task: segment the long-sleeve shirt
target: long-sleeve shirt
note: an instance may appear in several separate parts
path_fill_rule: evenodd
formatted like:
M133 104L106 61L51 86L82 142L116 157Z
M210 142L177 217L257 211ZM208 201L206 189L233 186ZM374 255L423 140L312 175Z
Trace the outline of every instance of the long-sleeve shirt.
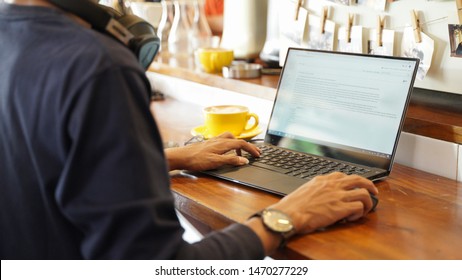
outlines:
M58 9L43 7L19 6L0 3L0 259L7 259L225 259L256 259L265 257L261 241L251 229L241 224L236 224L207 236L198 243L190 244L182 240L183 230L175 213L166 161L158 128L149 110L150 85L134 54L124 45L107 35L82 26Z

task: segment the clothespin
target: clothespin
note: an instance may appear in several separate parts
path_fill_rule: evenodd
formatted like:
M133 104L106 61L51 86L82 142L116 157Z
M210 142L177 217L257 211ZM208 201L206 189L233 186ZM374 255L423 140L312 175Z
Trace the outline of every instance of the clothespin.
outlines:
M320 24L320 28L321 34L324 34L325 32L325 24L327 19L328 13L328 7L326 6L324 6L322 12L320 20L321 20Z
M348 20L346 30L346 39L349 44L351 41L351 30L352 28L355 15L350 13L348 15Z
M413 27L414 35L416 43L420 43L422 42L421 35L420 21L416 10L411 10L412 27Z
M381 47L383 44L382 39L382 35L384 27L384 24L385 18L379 15L377 19L377 26L376 30L377 34L377 45Z
M303 4L303 0L297 0L296 6L295 17L295 21L297 21L298 20L299 12L300 9Z
M462 24L462 0L456 0L457 10L458 11L459 23Z

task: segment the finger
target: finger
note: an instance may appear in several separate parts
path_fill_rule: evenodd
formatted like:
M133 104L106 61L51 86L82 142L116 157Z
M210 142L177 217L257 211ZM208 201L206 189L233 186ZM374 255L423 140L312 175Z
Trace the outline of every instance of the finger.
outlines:
M207 146L204 146L204 150L205 149L209 152L220 154L223 154L231 151L240 149L243 144L245 144L245 141L227 137L226 134L222 134L218 136L207 141L202 143ZM233 137L232 134L231 137Z
M216 138L235 139L235 136L230 132L225 132L215 137Z
M316 184L322 182L333 182L347 176L346 174L339 172L335 172L331 173L323 175L319 175L315 176L311 181L310 179L311 184ZM343 187L341 184L340 187Z
M240 155L241 151L239 150L244 150L249 153L253 156L258 158L261 154L261 152L259 148L253 144L252 144L241 139L232 139L226 141L228 142L224 145L228 150L232 150L232 149L236 150L236 153Z
M249 153L253 156L255 157L259 157L261 156L261 152L260 148L259 148L255 145L251 143L244 141L245 143L243 147L240 149L242 149Z
M325 175L326 177L335 179L336 178L343 178L349 176L344 173L336 171L337 172L328 173L330 174Z
M223 164L226 164L238 166L244 165L249 163L249 161L247 158L235 155L229 154L225 154L227 155L222 155L221 157Z
M349 203L348 207L351 214L348 216L346 218L347 221L353 221L357 220L361 218L365 215L364 209L362 203L358 201L350 203Z
M372 208L373 204L372 200L368 191L364 189L356 189L348 191L347 190L346 196L344 200L346 200L346 202L355 202L360 201L363 205L364 213L368 213Z
M349 190L358 188L362 188L366 189L371 193L376 195L378 194L378 190L372 181L358 175L349 175L340 179L345 190Z

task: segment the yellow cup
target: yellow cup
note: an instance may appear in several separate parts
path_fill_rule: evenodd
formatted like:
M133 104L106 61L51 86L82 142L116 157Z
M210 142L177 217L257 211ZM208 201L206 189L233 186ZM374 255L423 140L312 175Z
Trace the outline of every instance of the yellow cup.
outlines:
M228 131L232 133L234 136L238 136L243 133L248 132L254 129L258 126L259 120L258 115L250 112L248 107L239 105L220 105L218 106L212 106L204 108L203 113L204 113L206 132L208 137L214 137ZM249 121L253 118L253 122Z
M197 60L200 64L202 70L209 73L214 73L221 72L223 67L231 64L234 58L234 54L233 50L226 49L222 48L201 48L196 51Z

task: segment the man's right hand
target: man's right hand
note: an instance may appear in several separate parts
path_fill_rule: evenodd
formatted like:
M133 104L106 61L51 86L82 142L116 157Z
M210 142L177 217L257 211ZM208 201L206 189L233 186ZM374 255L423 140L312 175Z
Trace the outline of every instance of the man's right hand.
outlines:
M303 185L295 191L282 199L276 204L268 208L278 209L290 216L294 224L297 234L308 233L320 228L325 227L343 219L350 221L356 220L366 215L373 207L373 203L369 194L377 195L378 191L374 184L369 180L357 175L347 175L339 172L335 172L328 175L318 176Z
M328 175L318 176L303 185L292 193L284 197L277 203L268 207L282 211L290 217L295 228L295 234L303 234L312 232L320 228L326 227L338 221L345 219L349 221L354 221L366 215L373 208L373 204L370 194L377 195L378 191L374 184L369 180L357 175L348 175L336 172ZM277 247L281 240L281 236L271 232L264 227L260 218L252 218L245 223L253 229L260 238L265 249L266 254L271 254Z

